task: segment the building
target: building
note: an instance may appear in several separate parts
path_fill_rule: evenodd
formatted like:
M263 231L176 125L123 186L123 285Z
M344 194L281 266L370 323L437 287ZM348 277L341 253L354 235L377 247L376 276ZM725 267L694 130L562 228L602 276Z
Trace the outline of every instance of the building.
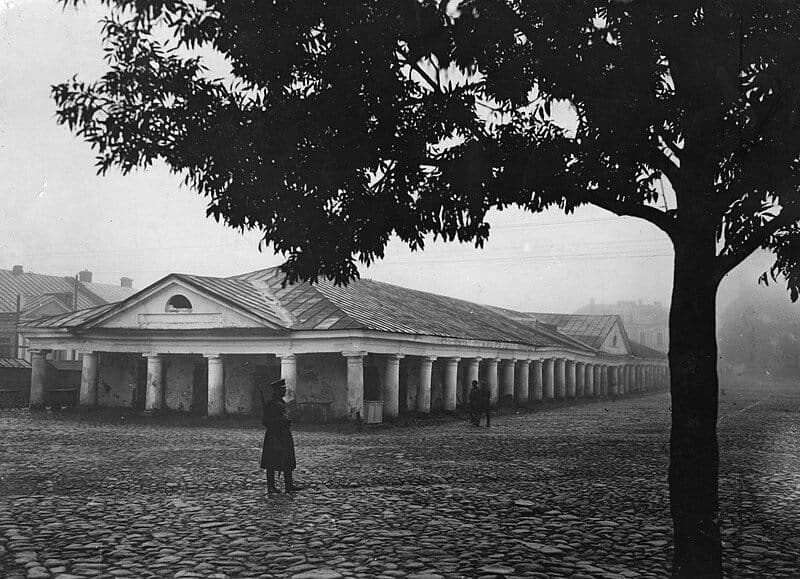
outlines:
M493 403L505 399L522 405L548 399L619 395L665 385L666 365L662 358L640 358L629 352L608 353L536 320L518 320L494 308L369 280L356 280L344 288L325 281L283 286L279 267L226 278L171 274L122 301L26 322L21 329L32 349L31 404L46 404L48 396L44 365L51 350L75 350L82 353L81 404L192 412L213 415L257 412L260 406L259 385L281 376L287 380L287 397L301 413L344 419L364 418L376 404L387 418L406 412L452 411L465 400L470 381L482 378L489 384Z
M667 352L669 347L669 310L657 301L652 304L643 304L641 300L637 301L619 301L614 304L598 304L592 299L590 304L579 309L575 314L602 315L614 315L619 316L630 337L639 343L650 348L663 352Z
M83 270L75 278L37 274L24 271L23 266L15 265L12 270L0 270L0 357L26 358L26 348L24 342L19 339L16 328L18 322L89 308L122 300L134 293L132 286L133 282L130 278L122 278L119 286L96 283L92 282L92 271ZM55 359L74 358L71 352L57 351L51 356Z

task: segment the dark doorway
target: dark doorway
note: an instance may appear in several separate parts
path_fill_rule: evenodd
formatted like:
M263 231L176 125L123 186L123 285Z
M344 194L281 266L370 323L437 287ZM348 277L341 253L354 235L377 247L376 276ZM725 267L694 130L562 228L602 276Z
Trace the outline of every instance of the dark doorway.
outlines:
M147 362L146 358L139 356L137 363L135 388L132 394L132 408L138 411L143 411L145 407L147 384Z
M364 367L364 400L381 400L380 383L380 372L378 367L373 365Z
M201 415L207 415L208 385L208 368L207 363L203 361L194 364L193 371L193 389L191 411L192 414Z

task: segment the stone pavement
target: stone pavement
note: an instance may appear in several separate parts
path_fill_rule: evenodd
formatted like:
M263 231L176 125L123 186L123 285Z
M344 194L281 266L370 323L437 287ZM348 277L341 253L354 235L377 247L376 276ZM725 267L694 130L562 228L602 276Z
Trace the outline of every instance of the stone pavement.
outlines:
M465 421L448 421L412 428L381 428L359 433L315 429L295 433L300 466L296 478L311 487L298 495L267 497L263 472L257 469L262 431L253 427L215 426L176 427L161 423L119 425L65 416L0 412L0 567L7 577L285 577L308 578L361 577L409 578L514 576L594 578L663 577L669 574L671 535L666 478L670 397L660 394L622 400L582 403L498 418L491 429L472 427ZM735 577L800 577L800 393L795 389L776 393L732 391L722 396L721 417L723 527L727 575Z

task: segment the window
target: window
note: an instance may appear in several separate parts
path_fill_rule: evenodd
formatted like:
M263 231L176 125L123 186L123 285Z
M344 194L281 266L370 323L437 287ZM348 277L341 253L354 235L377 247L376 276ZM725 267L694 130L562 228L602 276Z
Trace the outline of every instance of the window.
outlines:
M615 347L617 346L617 336L616 334L612 336L612 346Z
M190 313L192 310L192 304L186 297L180 294L176 294L169 299L164 310L170 313Z

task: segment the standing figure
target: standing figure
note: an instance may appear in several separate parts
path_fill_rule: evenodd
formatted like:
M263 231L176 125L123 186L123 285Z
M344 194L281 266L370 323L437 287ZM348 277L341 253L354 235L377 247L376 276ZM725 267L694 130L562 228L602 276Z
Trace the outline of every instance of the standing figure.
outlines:
M285 380L281 379L268 384L272 390L272 396L271 400L265 400L262 390L262 423L266 429L262 448L261 467L266 470L269 494L278 493L275 481L275 471L283 471L286 492L291 493L302 489L293 484L293 471L296 467L296 460L290 421L287 410L286 403L283 399L286 393Z
M468 401L468 412L472 426L479 426L482 407L481 394L481 389L479 388L479 384L477 380L472 380Z
M481 387L481 410L485 411L486 419L486 427L489 428L491 421L491 393L489 388L486 382L482 380ZM480 424L480 416L479 414L478 423L478 427Z

